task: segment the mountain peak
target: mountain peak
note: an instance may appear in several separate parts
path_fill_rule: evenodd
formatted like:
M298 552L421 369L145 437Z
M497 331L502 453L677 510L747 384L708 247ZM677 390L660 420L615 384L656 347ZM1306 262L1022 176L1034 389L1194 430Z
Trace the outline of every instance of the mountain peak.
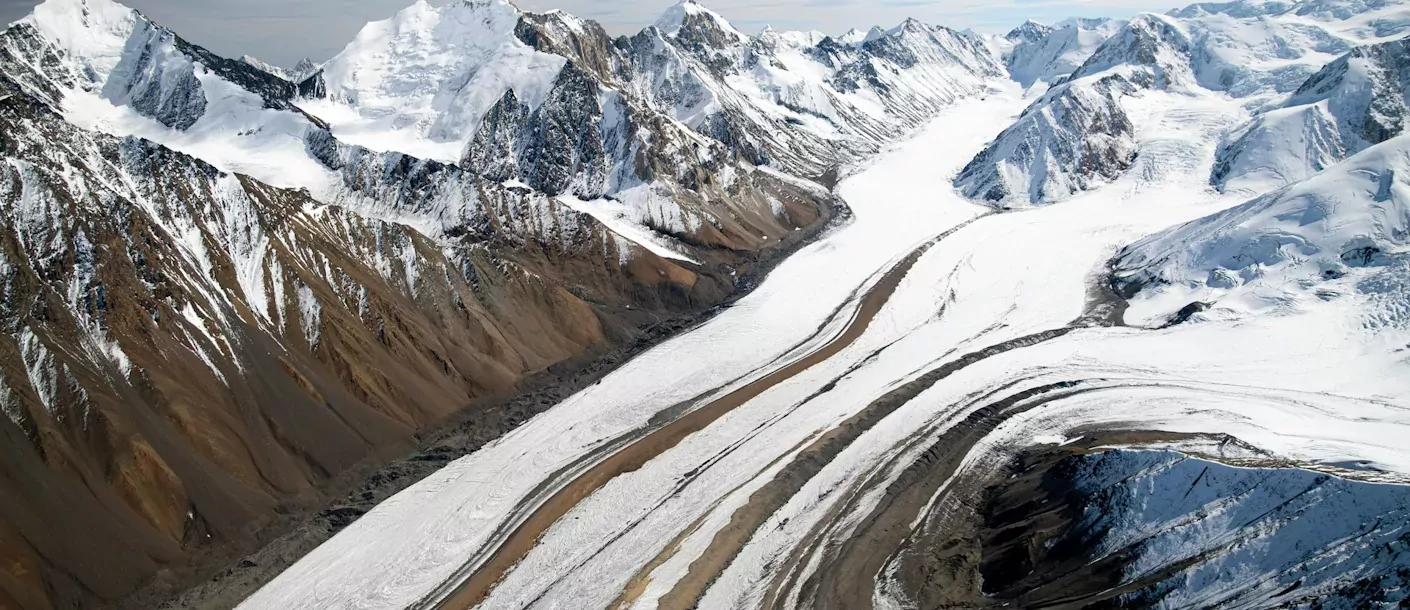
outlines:
M887 31L877 26L873 26L868 31L864 32L854 28L848 32L840 39L842 43L856 46L887 36Z
M732 26L728 21L718 14L710 10L694 0L683 0L668 8L655 24L657 28L667 35L676 37L684 28L697 24L710 24L707 26L742 40L749 37Z
M926 32L931 30L931 26L913 17L907 17L901 24L890 30L879 34L882 36L894 36L909 33ZM880 37L875 35L880 28L874 28L872 34L869 34L869 40L873 40Z
M302 74L311 72L316 70L320 67L319 63L315 62L310 58L305 57L296 64L293 69L294 73Z
M1112 23L1112 18L1100 17L1091 18L1085 17L1069 17L1054 24L1051 28L1058 29L1073 27L1083 30L1093 30Z
M292 80L292 76L289 72L278 66L271 64L251 55L246 54L239 58L242 62L266 73L288 80Z
M130 33L134 23L143 17L135 10L111 0L47 0L35 7L29 15L19 21L34 26L49 37L75 50L89 50L106 49L116 44L119 50Z
M1192 44L1188 34L1176 23L1167 17L1152 13L1143 13L1134 17L1104 43L1072 74L1071 79L1092 75L1120 65L1144 66L1156 69L1163 82L1162 87L1191 76L1189 64Z
M1029 19L1006 34L1005 39L1016 42L1023 41L1032 42L1042 38L1052 32L1054 28Z

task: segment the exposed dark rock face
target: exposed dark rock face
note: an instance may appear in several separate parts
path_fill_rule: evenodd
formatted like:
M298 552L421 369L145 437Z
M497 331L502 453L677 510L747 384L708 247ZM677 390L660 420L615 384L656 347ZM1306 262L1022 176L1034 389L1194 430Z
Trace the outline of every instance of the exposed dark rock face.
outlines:
M532 112L518 101L511 90L491 109L466 154L465 165L493 179L503 180L519 178L536 190L552 195L570 192L584 199L596 199L606 192L607 164L605 157L604 134L602 122L603 117L598 84L585 72L570 62L560 73L546 100ZM619 103L614 96L609 103Z
M884 587L921 607L1208 608L1343 608L1394 607L1405 600L1404 587L1410 576L1410 557L1405 532L1407 487L1363 482L1268 462L1235 438L1179 438L1146 433L1100 432L1063 446L1032 447L1018 453L1006 467L992 473L971 473L951 487L920 532L896 555ZM1224 456L1197 457L1168 451L1112 450L1102 444L1154 441L1195 441Z
M520 147L518 143L520 132L526 128L532 110L519 101L511 88L488 112L484 117L474 139L468 147L462 165L467 168L476 171L489 180L506 181L518 176L518 162Z
M282 78L251 66L245 62L229 59L215 54L204 48L189 42L173 34L172 42L176 50L198 62L207 70L263 99L267 108L283 110L294 109L289 102L295 98L297 93L296 85Z
M327 97L327 93L326 84L323 71L319 69L296 84L298 96L302 98L318 99Z

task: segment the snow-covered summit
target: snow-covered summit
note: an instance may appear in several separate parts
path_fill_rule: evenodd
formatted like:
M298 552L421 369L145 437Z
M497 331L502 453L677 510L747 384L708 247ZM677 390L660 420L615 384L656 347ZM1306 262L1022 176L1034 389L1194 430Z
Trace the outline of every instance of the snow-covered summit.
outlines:
M1123 105L1123 98L1148 90L1185 89L1194 85L1190 67L1191 47L1187 34L1168 18L1148 13L1133 18L1109 37L1070 76L1060 79L962 170L954 182L966 195L1004 208L1055 202L1113 181L1133 165L1139 154L1135 124ZM1071 27L1055 31L1077 33L1077 28Z
M303 58L291 69L285 71L290 76L290 80L297 83L311 76L322 68L322 64L309 58Z
M256 57L247 54L240 57L240 61L267 73L281 78L285 80L295 81L296 77L288 71L280 67L264 61Z
M819 31L779 31L770 26L766 26L761 32L756 39L771 44L776 44L780 43L799 48L805 48L815 46L828 36Z
M1244 127L1234 131L1212 172L1218 187L1233 179L1237 188L1256 193L1307 177L1365 146L1340 133L1360 131L1362 124L1390 122L1365 118L1372 97L1388 116L1398 116L1401 97L1394 86L1348 86L1345 91L1365 91L1368 95L1336 94L1335 99L1358 98L1353 109L1326 114L1327 104L1287 99L1314 73L1358 45L1384 43L1384 38L1410 26L1409 3L1403 1L1317 0L1290 3L1273 0L1240 0L1228 3L1194 5L1162 15L1145 13L1128 21L1074 20L1040 37L1033 25L1019 31L1005 53L1011 76L1026 87L1047 81L1052 87L962 173L957 182L969 196L1010 203L1056 202L1078 191L1099 187L1127 170L1142 151L1135 135L1143 126L1127 112L1127 102L1155 89L1192 97L1225 96L1237 99L1256 116ZM1341 115L1352 116L1356 127L1337 127ZM1393 78L1367 78L1363 83L1390 82Z
M1151 13L1143 13L1133 18L1094 51L1092 55L1071 74L1070 80L1098 74L1117 67L1144 67L1152 69L1158 87L1189 84L1192 76L1190 65L1192 45L1189 35L1178 23L1167 17Z
M14 25L31 25L40 35L60 48L68 55L84 62L84 67L92 70L95 82L105 80L123 58L129 40L137 29L157 29L157 27L135 10L109 0L46 0Z
M305 108L332 121L340 138L378 150L395 150L446 161L458 159L482 115L510 88L518 98L536 107L565 63L565 58L539 52L525 45L513 34L522 12L507 0L462 0L438 8L421 0L386 20L368 23L339 54L322 66L327 99L307 102Z
M1049 35L1054 29L1053 27L1039 23L1031 19L1029 19L1019 26L1005 34L1004 38L1015 43L1030 43L1035 42Z
M1107 17L1069 17L1055 23L1051 26L1056 29L1071 27L1075 27L1085 29L1095 29L1104 27L1114 23L1120 25L1125 22Z
M736 42L748 40L750 37L739 31L723 17L694 0L683 0L668 8L655 23L655 27L668 36L679 36L683 29L689 30L698 29L704 32L713 33L717 32L725 38L719 42L731 39Z
M869 33L856 28L852 28L836 39L841 44L853 46L861 44L866 41Z
M1173 9L1166 14L1181 18L1195 18L1206 15L1219 14L1237 18L1259 17L1283 13L1299 3L1294 1L1284 0L1237 0L1229 2L1218 2L1196 3L1181 8Z
M188 131L210 115L288 110L296 89L290 82L244 62L226 59L185 40L136 11L110 0L48 0L0 34L0 44L7 48L0 60L0 72L83 126L104 126L118 135L131 135L140 129L153 134L165 129Z
M1026 88L1040 82L1052 83L1070 74L1090 57L1096 49L1124 25L1124 21L1083 19L1069 20L1057 26L1045 26L1030 20L1007 34L1005 39L1014 44L1006 55L1006 61L1012 78Z

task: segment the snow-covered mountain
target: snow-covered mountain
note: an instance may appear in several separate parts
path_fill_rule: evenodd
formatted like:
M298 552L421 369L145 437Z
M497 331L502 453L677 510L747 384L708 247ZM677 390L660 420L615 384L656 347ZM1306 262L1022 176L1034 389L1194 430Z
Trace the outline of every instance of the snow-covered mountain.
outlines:
M189 42L137 12L107 0L46 2L4 32L2 67L8 76L31 92L74 117L92 113L87 103L92 98L179 131L189 130L205 117L212 99L227 97L224 87L234 88L241 99L233 103L261 109L289 111L296 89L291 83L241 61L225 59ZM208 86L220 92L207 96Z
M4 520L27 540L20 564L43 580L33 595L57 605L83 605L127 595L164 565L185 563L204 547L241 539L283 499L311 492L323 479L461 408L469 396L506 391L517 377L607 341L591 306L550 278L555 270L487 243L456 257L408 226L384 222L311 200L305 192L277 189L138 138L116 138L75 127L6 79L7 93L0 105L4 131L3 284L4 357L0 369L7 492L27 500L6 507ZM587 218L566 214L580 245L576 258L602 252L614 239ZM84 560L93 552L124 559L118 563Z
M1410 41L1403 39L1358 47L1327 65L1302 84L1284 103L1259 115L1231 137L1222 151L1212 177L1213 183L1222 188L1256 192L1303 180L1368 147L1403 133L1410 103Z
M1056 201L1115 179L1133 164L1139 152L1134 125L1123 106L1123 98L1147 90L1184 90L1194 85L1190 69L1191 43L1183 29L1167 17L1144 13L1122 26L1066 77L1062 79L1025 110L1019 119L967 165L954 180L964 194L999 205L1018 205Z
M1005 37L1014 46L1005 55L1010 76L1026 88L1038 82L1052 83L1069 75L1090 57L1099 46L1124 25L1125 21L1104 19L1075 19L1056 27L1047 26L1029 21L1009 32Z
M1410 242L1410 136L1399 136L1366 150L1310 178L1209 217L1157 234L1124 249L1115 264L1117 284L1122 292L1137 297L1128 316L1132 321L1162 321L1183 312L1183 317L1203 311L1203 316L1234 316L1260 312L1298 310L1330 301L1356 305L1368 324L1402 327L1410 323L1406 287L1410 285L1410 270L1404 257Z
M741 32L717 14L690 0L673 6L653 26L632 37L614 41L599 25L559 12L533 16L504 1L457 1L441 8L418 2L389 20L368 25L346 49L322 68L323 98L300 104L312 113L329 120L339 138L380 150L395 150L446 161L458 160L475 138L484 116L512 91L514 103L534 110L547 98L570 60L601 86L620 96L625 104L661 114L691 130L725 143L738 155L756 165L773 164L804 175L820 175L838 163L853 160L912 127L950 101L982 91L984 79L999 76L1002 69L977 36L909 21L894 29L839 41L813 33L765 31L755 38Z
M831 196L810 179L878 149L957 99L981 93L1004 69L978 37L912 21L844 44L816 33L766 31L749 37L697 3L682 3L636 37L613 40L598 25L561 12L531 14L500 0L462 0L437 8L420 1L388 20L368 25L336 58L286 71L249 57L226 60L112 0L49 0L0 35L6 181L4 322L11 347L0 364L10 480L27 482L7 491L36 500L5 515L27 541L21 564L39 579L25 597L78 606L125 597L163 565L184 564L203 549L243 543L279 503L310 494L353 464L452 414L469 400L510 393L523 378L630 342L641 327L718 303L745 285L757 264L830 218ZM78 546L132 558L120 566L85 562ZM78 471L82 483L46 484L49 467Z
M308 189L318 200L346 206L375 217L412 224L441 242L452 240L488 208L482 200L510 196L501 182L514 180L542 188L538 196L572 195L591 202L609 194L620 203L582 206L632 236L643 246L675 237L684 240L665 248L689 248L689 244L753 250L798 226L785 218L789 200L809 197L807 191L738 163L724 146L680 128L657 114L628 104L595 82L570 79L568 70L560 87L557 71L547 73L540 93L515 96L539 107L544 102L533 95L571 96L597 108L569 109L575 116L537 116L536 132L519 140L530 147L521 163L538 165L535 176L506 174L470 189L461 183L483 177L454 167L466 146L455 141L447 164L406 155L426 146L400 146L405 130L388 129L367 140L355 121L338 121L348 109L308 100L309 93L328 92L341 101L355 96L372 114L395 107L406 111L387 121L412 124L445 108L456 109L439 119L442 130L469 129L459 122L476 103L468 98L418 108L409 97L377 106L378 91L403 91L415 74L426 91L469 74L519 73L514 57L533 57L561 71L569 59L535 51L504 30L495 48L491 29L515 29L520 11L505 2L464 2L437 9L417 3L389 22L373 23L349 48L369 47L364 56L383 57L397 35L421 41L423 48L397 38L400 64L364 65L348 50L298 87L246 64L217 58L131 10L106 0L46 2L8 32L14 50L4 68L18 80L41 92L75 124L120 136L139 135L209 161L224 170L241 172L277 186ZM425 189L408 191L399 167L418 167L425 183L454 184L439 201L427 201ZM613 155L593 162L560 152L559 128L577 132L580 145ZM485 112L514 88L477 82L469 95L480 95ZM487 59L452 47L467 36L503 52ZM435 63L448 56L466 61L445 69L442 83L415 62ZM415 206L390 205L384 194L411 192L419 199ZM354 96L347 82L360 82L369 90ZM357 157L356 172L350 171L346 153ZM563 186L574 179L582 186L570 192ZM468 23L484 29L462 33ZM647 149L652 163L638 162ZM816 217L795 207L800 218ZM360 143L375 145L347 153ZM203 95L206 89L221 91L222 95ZM56 68L43 68L51 55ZM544 108L564 109L561 101ZM552 19L572 19L558 12Z
M437 8L424 1L416 2L390 19L368 24L344 50L321 67L326 104L308 104L309 111L328 117L340 139L377 150L392 150L448 162L456 161L482 117L511 88L518 98L536 107L548 93L567 58L534 50L514 37L522 12L505 0L458 1Z
M1287 165L1321 167L1346 155L1325 150L1345 146L1323 126L1330 120L1315 113L1277 109L1316 103L1300 88L1321 69L1358 45L1384 43L1408 29L1410 11L1404 3L1305 2L1297 3L1244 1L1221 4L1197 4L1162 15L1142 14L1108 35L1114 23L1086 22L1088 39L1104 40L1089 54L1059 52L1076 47L1085 24L1074 22L1061 29L1030 24L1013 31L1007 56L1012 76L1026 86L1067 72L1071 56L1085 57L1067 78L1055 78L1050 89L1027 109L1021 118L960 174L955 183L966 195L1009 206L1051 203L1106 184L1130 168L1141 151L1138 125L1129 120L1130 99L1145 97L1150 90L1200 97L1232 96L1256 113L1266 112L1234 136L1223 152L1213 180L1222 187L1229 179L1266 181L1269 175L1283 176L1281 185L1311 174ZM1285 146L1295 138L1307 140L1306 146ZM1289 158L1278 150L1301 148ZM1326 87L1309 85L1323 92L1315 95L1331 95Z
M865 31L854 28L850 30L837 39L839 43L851 46L858 46L862 44L886 36L886 31L879 26L872 26L869 30Z
M308 58L301 59L293 68L289 69L271 64L251 55L243 55L240 60L258 69L296 84L300 83L321 69L321 65Z
M561 56L550 86L522 122L500 121L518 163L508 175L477 163L444 163L342 142L324 119L300 107L314 92L246 61L222 59L127 7L105 0L50 0L0 35L0 149L7 178L0 190L3 293L0 387L7 493L32 500L6 506L5 523L24 539L17 563L36 578L15 595L46 605L93 605L123 598L166 566L190 564L207 549L246 543L280 503L313 497L335 476L450 416L474 399L510 395L521 381L547 370L570 371L598 354L629 344L649 325L711 307L747 285L758 265L831 217L830 195L814 183L740 161L730 148L607 89ZM323 86L335 64L302 86ZM514 98L500 90L486 93L492 103ZM126 561L94 563L90 551Z
M264 61L256 57L249 55L244 55L239 58L239 60L269 74L276 76L287 81L296 82L299 80L284 69Z
M1312 607L1343 610L1402 605L1410 556L1398 548L1407 522L1407 488L1345 479L1315 472L1202 459L1167 451L1109 451L1068 457L1049 473L1039 500L1016 493L1001 499L986 518L1010 525L1026 518L1067 520L1068 527L1044 527L1030 544L1006 546L1004 559L1037 567L1033 572L992 570L995 578L984 583L989 590L1017 593L1019 607L1037 607L1060 600L1101 599L1119 607L1164 608L1267 608Z

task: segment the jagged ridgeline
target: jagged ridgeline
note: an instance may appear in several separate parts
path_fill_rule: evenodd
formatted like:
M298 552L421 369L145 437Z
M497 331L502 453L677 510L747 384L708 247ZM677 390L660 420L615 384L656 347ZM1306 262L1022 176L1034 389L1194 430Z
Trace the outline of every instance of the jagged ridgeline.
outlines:
M502 0L463 0L439 8L420 1L388 20L370 24L336 58L284 71L253 58L225 59L110 0L49 0L0 36L0 324L0 473L0 562L0 607L34 608L106 605L186 584L199 564L255 542L278 515L321 504L340 472L406 450L418 432L447 420L475 400L514 395L528 380L566 374L597 355L631 345L648 325L703 313L747 287L764 264L834 217L833 197L813 180L875 151L957 99L978 94L1005 68L978 36L914 22L841 39L769 30L750 37L693 2L672 7L660 23L633 36L612 38L599 25L559 12L528 14Z

